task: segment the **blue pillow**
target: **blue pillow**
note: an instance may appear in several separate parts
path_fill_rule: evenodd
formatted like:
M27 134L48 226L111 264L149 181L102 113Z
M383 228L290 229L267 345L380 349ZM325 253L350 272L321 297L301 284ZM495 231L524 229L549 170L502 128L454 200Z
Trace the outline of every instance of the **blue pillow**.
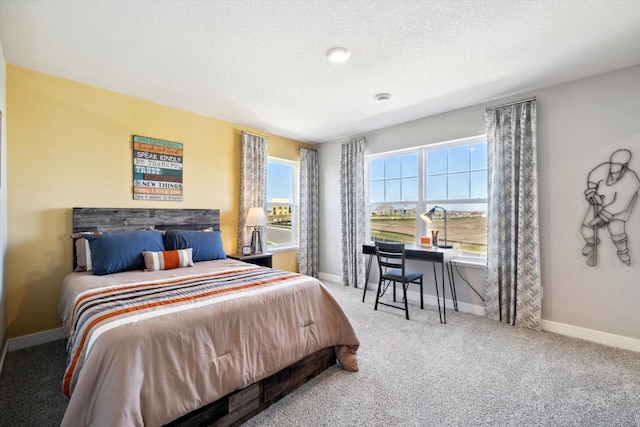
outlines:
M220 231L207 232L194 230L167 230L164 237L166 250L174 250L192 248L192 258L194 262L222 259L226 259L226 255L223 249Z
M92 270L95 275L104 275L122 271L135 270L145 270L145 264L142 252L147 251L165 251L162 235L162 233L155 231L127 231L114 233L98 235L85 235L84 237L88 240L91 252Z

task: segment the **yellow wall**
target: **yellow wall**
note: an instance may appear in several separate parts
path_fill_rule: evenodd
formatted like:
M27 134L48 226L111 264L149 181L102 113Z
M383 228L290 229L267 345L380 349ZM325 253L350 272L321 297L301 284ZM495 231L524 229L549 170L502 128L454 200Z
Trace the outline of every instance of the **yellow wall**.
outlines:
M235 252L239 199L240 140L242 129L269 136L269 155L292 160L299 160L299 142L221 121L7 64L7 140L8 204L7 305L8 337L15 337L59 327L57 309L60 287L64 276L72 270L71 207L204 208L219 208L221 213L221 227L225 251ZM133 201L132 196L132 138L134 134L184 143L184 200L180 202ZM274 255L274 268L297 271L296 250Z

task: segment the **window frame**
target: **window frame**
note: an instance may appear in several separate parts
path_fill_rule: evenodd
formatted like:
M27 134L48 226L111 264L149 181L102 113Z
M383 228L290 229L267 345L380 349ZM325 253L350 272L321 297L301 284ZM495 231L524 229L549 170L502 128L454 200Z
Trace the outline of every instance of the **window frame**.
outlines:
M291 207L291 234L292 238L290 242L279 244L269 245L268 234L268 225L265 235L265 239L267 242L267 252L276 252L294 250L299 249L299 163L300 162L271 156L267 156L267 187L268 185L268 165L270 162L289 166L292 168L291 180L292 178L292 200L288 203L274 203L268 200L266 202L266 206L267 212L271 212L273 205L283 206L286 205Z
M456 204L466 204L483 203L488 205L488 193L486 198L452 199L439 199L427 200L427 152L442 149L446 149L458 146L469 145L488 141L486 135L477 135L477 136L447 141L373 154L365 155L365 193L367 214L366 219L366 240L371 241L371 206L376 205L396 205L403 204L416 206L415 244L419 244L420 236L426 236L428 226L425 221L420 220L419 214L427 211L428 207ZM399 156L418 152L418 201L412 201L403 200L395 201L371 202L370 185L371 181L370 166L372 160L382 159ZM485 265L487 255L461 251L459 257L455 260L464 263Z
M370 221L371 215L371 205L379 206L388 205L394 206L398 205L411 206L415 206L416 225L419 217L419 213L424 212L421 208L420 202L420 196L424 190L424 184L422 180L421 169L423 158L420 147L375 154L365 156L365 177L366 183L365 188L366 210L367 208L366 223L366 239L371 241L371 225ZM371 202L370 185L371 181L370 170L370 165L372 160L403 156L410 154L417 154L418 167L416 200L400 200L376 202ZM419 241L419 236L417 233L415 237L415 242ZM417 226L413 231L419 233ZM402 180L402 176L399 178L389 178L392 179L398 179ZM381 181L386 182L386 178ZM402 191L399 193L402 195Z

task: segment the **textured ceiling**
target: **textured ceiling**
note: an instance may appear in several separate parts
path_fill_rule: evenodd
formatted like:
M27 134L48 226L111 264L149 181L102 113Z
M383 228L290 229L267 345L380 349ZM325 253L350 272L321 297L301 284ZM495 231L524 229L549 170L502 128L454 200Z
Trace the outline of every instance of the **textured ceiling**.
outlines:
M354 1L304 0L124 1L0 0L0 38L7 63L13 64L307 142L331 141L438 113L640 63L640 0L496 0ZM345 64L331 64L324 53L337 45L351 50L351 57ZM393 100L383 106L374 102L374 94L390 92Z

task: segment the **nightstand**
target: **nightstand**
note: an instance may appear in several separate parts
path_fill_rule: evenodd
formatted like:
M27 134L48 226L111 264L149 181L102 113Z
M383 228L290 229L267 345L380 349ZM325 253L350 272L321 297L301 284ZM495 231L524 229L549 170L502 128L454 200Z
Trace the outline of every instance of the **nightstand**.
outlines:
M249 255L245 255L238 253L233 254L227 254L228 258L234 259L253 264L266 267L272 268L272 255L274 254L268 253L261 253Z

